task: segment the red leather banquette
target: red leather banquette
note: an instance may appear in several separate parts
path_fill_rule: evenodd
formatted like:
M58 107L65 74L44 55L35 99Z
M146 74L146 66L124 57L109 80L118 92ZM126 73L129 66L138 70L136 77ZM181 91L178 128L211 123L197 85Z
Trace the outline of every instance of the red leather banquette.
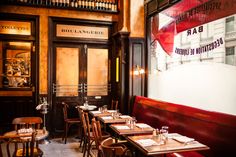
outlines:
M211 148L208 150L200 151L196 152L178 153L177 156L180 155L186 157L206 156L213 157L224 157L235 156L236 148L236 115L230 115L217 112L208 111L182 105L166 102L161 101L139 96L136 96L134 100L132 114L134 116L137 118L138 122L144 122L150 125L155 128L161 128L161 126L165 125L169 126L169 132L175 132L180 133L186 136L195 138L198 141L206 145ZM167 156L176 156L176 154L170 154Z

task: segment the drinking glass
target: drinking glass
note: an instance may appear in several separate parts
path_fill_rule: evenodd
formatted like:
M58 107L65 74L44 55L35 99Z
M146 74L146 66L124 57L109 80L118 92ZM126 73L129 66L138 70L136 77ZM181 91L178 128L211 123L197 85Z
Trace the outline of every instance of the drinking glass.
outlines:
M162 144L166 144L167 140L167 136L168 134L167 130L163 129L161 129L160 132L160 139Z

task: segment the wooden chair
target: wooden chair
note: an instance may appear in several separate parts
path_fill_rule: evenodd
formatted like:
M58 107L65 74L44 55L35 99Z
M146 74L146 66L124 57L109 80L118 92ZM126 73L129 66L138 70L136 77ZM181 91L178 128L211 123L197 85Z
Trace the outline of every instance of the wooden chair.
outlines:
M122 143L115 143L113 138L110 137L102 141L99 147L100 151L101 151L102 157L123 157L130 156L129 152L128 154L129 149Z
M27 128L40 129L42 127L43 121L41 117L18 117L14 119L13 119L12 123L14 127L15 131L16 131L22 128ZM38 141L36 141L36 146L38 149Z
M91 131L91 126L89 121L89 117L87 112L83 112L83 110L81 115L83 127L84 133L84 143L82 151L83 149L83 157L85 157L85 156L87 152L87 156L89 157L90 153L91 146L94 141L94 137Z
M43 156L43 152L35 146L35 142L36 132L33 132L33 133L25 135L20 135L4 136L0 136L0 157L37 157L41 157ZM2 148L5 147L5 149ZM13 150L11 149L12 147L13 149ZM31 153L32 152L34 153Z
M113 100L111 101L111 105L110 109L113 110L118 110L118 100Z
M96 148L98 151L97 157L101 157L101 152L99 148L100 145L103 140L110 137L111 136L103 136L102 133L100 121L96 121L96 120L94 117L92 120L92 128L95 144Z
M64 137L63 135L62 140L64 140L65 145L67 141L67 138L68 132L71 126L74 125L78 125L80 133L81 131L80 123L81 124L80 118L69 118L68 115L68 111L69 105L67 103L63 102L62 101L63 108L64 124Z
M91 148L92 148L92 144L95 140L95 137L92 129L91 126L89 119L88 113L82 111L81 114L81 118L83 126L84 134L84 139L85 137L84 141L83 150L82 148L83 152L83 157L87 154L88 157L89 157ZM110 137L110 134L106 132L102 132L101 130L101 134L100 132L102 138L106 138Z

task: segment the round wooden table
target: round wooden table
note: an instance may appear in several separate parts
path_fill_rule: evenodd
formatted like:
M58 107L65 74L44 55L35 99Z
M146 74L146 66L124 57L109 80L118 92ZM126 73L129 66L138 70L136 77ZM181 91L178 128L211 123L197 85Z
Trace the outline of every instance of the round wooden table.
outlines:
M35 140L38 141L44 139L48 137L49 133L47 130L40 129L36 129L36 135ZM21 135L16 132L18 131L9 131L11 132L7 132L3 135L8 136ZM24 133L21 134L24 135Z

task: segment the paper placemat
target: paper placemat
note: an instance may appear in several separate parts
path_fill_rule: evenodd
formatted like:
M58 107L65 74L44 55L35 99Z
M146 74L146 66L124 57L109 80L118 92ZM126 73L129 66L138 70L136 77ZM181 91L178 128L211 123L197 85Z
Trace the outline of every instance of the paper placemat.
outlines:
M100 111L91 111L91 113L96 114L100 114L102 112Z
M143 123L140 123L135 125L138 127L141 128L150 128L152 127L148 125Z
M123 130L127 129L131 129L127 126L125 125L123 126L119 125L117 126L113 126L117 129Z
M116 110L107 110L107 112L111 113L118 112Z
M186 143L194 141L194 138L190 138L185 136L178 136L171 138L181 143Z
M107 120L113 119L113 117L109 116L104 116L106 117L101 117L102 119Z
M136 140L137 143L144 147L156 145L157 145L159 144L155 141L151 139L139 139L141 140Z
M124 119L131 118L129 115L123 115L119 116L120 118Z

